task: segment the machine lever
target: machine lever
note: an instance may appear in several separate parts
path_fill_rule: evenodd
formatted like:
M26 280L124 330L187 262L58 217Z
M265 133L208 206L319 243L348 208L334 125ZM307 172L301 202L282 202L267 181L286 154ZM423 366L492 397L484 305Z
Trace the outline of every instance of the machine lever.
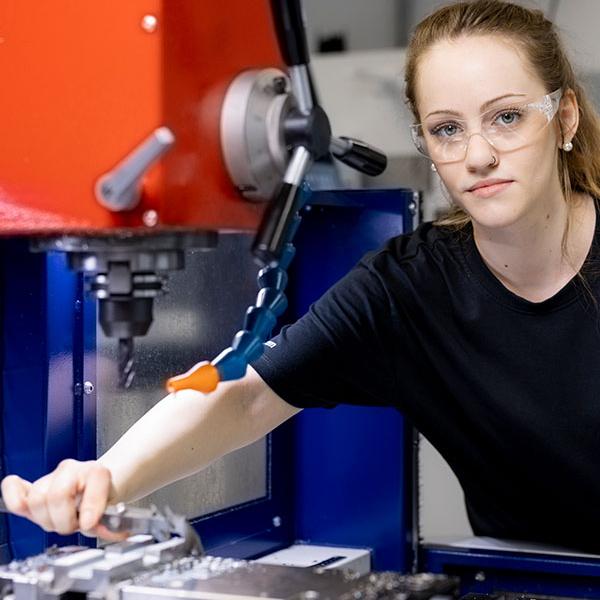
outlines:
M278 264L285 244L290 242L295 232L292 224L298 212L302 207L302 195L298 193L298 189L312 161L309 151L304 146L298 146L295 150L282 182L268 208L254 242L252 250L256 258L265 266Z
M359 140L346 137L337 138L332 136L330 143L330 151L335 157L349 166L361 172L371 176L376 176L381 174L387 168L387 156L374 147Z
M309 57L305 34L304 21L301 6L299 0L271 0L271 7L281 53L285 62L289 66L304 65L308 63Z
M115 212L133 209L138 204L141 193L141 180L150 167L170 149L175 141L175 137L169 128L163 126L158 128L111 171L100 177L97 182L95 188L96 197L100 204Z
M204 552L201 540L196 531L183 516L174 514L167 506L162 514L154 505L149 508L133 507L127 507L124 502L116 505L109 505L100 519L99 523L103 525L110 531L117 533L126 532L132 535L142 534L151 535L159 542L168 540L175 534L185 540L184 548L187 553L197 556L202 556ZM3 499L0 496L0 512L9 512Z
M149 508L127 507L123 502L116 505L109 505L106 509L99 522L112 532L127 532L132 535L141 534L150 534L158 541L167 541L174 533L185 540L184 544L186 552L198 556L202 556L204 552L200 538L194 529L183 516L174 514L167 506L162 514L154 505Z

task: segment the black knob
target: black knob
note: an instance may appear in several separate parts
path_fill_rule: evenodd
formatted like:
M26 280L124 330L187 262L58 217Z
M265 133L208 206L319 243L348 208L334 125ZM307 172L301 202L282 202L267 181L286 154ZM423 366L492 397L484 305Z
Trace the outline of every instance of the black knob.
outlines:
M361 141L352 138L340 137L332 140L330 148L334 156L349 166L366 174L372 176L380 175L385 169L387 165L387 158L385 154L379 150Z

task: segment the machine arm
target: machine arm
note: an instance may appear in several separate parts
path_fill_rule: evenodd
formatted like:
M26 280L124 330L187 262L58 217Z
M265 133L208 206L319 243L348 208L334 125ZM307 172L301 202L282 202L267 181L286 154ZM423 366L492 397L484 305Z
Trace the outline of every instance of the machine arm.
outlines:
M284 155L286 164L280 183L273 188L271 174L252 170L252 155L240 163L239 147L257 147L257 143L248 144L246 139L223 140L225 159L233 179L242 191L251 191L254 199L264 196L271 198L253 244L253 254L262 267L258 279L260 289L255 306L248 309L243 329L237 333L231 346L210 362L200 362L186 373L170 379L166 385L170 392L191 388L207 393L215 389L219 382L243 377L249 364L262 354L264 341L268 338L277 318L287 306L284 290L287 283L286 270L294 255L292 240L300 221L299 212L308 196L303 192L302 183L313 161L333 155L352 167L369 175L378 175L386 168L387 160L384 154L360 141L332 136L328 117L316 100L309 68L309 56L299 0L270 0L281 53L288 67L291 92L286 94L288 83L283 73L263 72L253 77L243 74L238 84L234 82L230 99L232 118L242 104L248 106L247 121L273 123L274 114L278 115L275 132L266 130L264 144L258 146L273 154L275 163ZM226 119L229 111L226 98L222 119ZM248 129L248 137L257 135L257 131ZM222 130L227 131L228 127L222 123Z

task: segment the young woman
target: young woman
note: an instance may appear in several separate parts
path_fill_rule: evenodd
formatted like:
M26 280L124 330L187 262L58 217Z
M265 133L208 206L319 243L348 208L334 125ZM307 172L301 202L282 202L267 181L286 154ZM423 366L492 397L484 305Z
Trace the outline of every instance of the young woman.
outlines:
M576 80L553 27L542 14L496 0L477 0L445 7L418 25L408 55L405 89L416 120L412 130L415 143L437 171L454 205L450 214L437 225L425 224L414 233L393 238L331 289L298 323L284 330L242 381L223 384L210 396L185 391L161 401L97 462L65 461L53 472L33 484L11 475L1 486L8 507L59 533L94 528L107 501L129 500L198 470L221 455L257 439L302 408L349 403L393 406L407 415L448 460L463 486L471 523L476 534L542 541L594 550L599 527L600 479L596 476L595 461L600 455L600 315L598 302L596 199L600 193L600 139L597 118ZM82 493L79 520L74 506L77 495Z

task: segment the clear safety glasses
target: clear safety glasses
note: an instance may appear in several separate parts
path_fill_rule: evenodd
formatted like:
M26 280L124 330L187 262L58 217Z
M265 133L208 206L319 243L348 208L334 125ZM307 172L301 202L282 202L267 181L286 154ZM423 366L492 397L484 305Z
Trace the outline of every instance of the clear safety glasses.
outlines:
M456 118L448 114L432 115L423 123L411 125L411 133L415 146L420 153L438 163L461 161L465 158L470 137L479 134L492 146L500 151L513 151L525 146L533 140L552 120L557 113L562 93L560 89L542 97L536 102L501 104L484 112L478 117L467 120Z

